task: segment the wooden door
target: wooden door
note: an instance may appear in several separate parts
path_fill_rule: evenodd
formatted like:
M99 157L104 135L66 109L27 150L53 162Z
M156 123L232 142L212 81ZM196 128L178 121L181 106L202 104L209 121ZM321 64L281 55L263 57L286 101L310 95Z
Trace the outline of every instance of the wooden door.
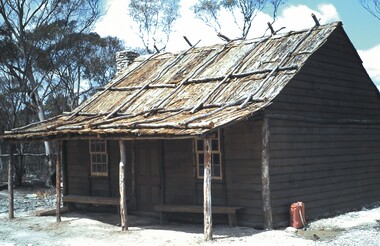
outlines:
M136 147L136 205L137 205L136 209L140 211L150 212L154 211L153 208L154 205L160 204L160 172L159 172L162 160L162 150L160 141L143 141L141 142L137 142Z

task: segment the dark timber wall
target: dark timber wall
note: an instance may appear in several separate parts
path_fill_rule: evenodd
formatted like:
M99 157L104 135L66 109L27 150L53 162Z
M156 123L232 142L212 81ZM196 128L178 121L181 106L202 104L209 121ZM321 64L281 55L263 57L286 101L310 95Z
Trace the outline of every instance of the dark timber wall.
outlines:
M108 154L109 172L109 177L90 177L90 165L89 144L89 140L76 140L74 141L65 141L65 154L66 152L65 162L67 173L67 185L66 190L67 194L74 195L108 196L119 197L119 179L118 172L120 159L119 156L119 148L118 141L107 141ZM130 164L130 145L127 145L127 160ZM128 182L129 186L131 182L130 173L130 169L131 165L128 165Z
M146 189L153 188L151 193L136 187L137 205L136 209L142 211L152 211L152 206L146 203L150 198L152 205L161 203L174 204L194 204L203 205L203 179L196 179L196 166L194 150L194 143L192 139L184 140L169 140L135 141L136 179L136 186L146 185ZM221 130L221 140L223 175L223 180L212 180L212 204L217 205L244 206L243 212L238 215L238 224L258 227L262 227L261 182L261 120L249 120ZM82 140L78 141L66 141L65 146L65 161L67 173L67 194L76 195L107 196L118 197L118 175L119 153L118 141L108 141L109 177L90 177L89 140ZM126 141L126 146L128 170L128 193L131 198L131 171L132 141ZM154 174L154 179L157 175L157 169L160 169L160 186L147 179L146 173ZM153 165L160 165L163 161L163 166L156 168L148 168L150 165L143 165L142 162L149 162ZM215 216L216 221L227 221L227 216ZM187 217L196 221L202 221L202 215ZM186 217L184 214L178 215L174 214L170 216L177 218Z
M225 174L227 197L228 205L235 206L241 206L245 208L242 213L238 215L238 224L248 226L259 227L263 227L261 188L261 130L262 120L251 120L236 124L225 129L224 134Z
M221 131L222 144L223 180L212 180L212 205L220 205L241 206L245 208L242 213L238 215L238 224L258 227L262 227L261 186L261 121L246 121L227 128ZM196 169L195 156L193 153L193 140L166 140L164 145L165 181L165 203L170 204L194 204L203 205L203 180L196 178ZM185 215L170 215L176 218L187 216Z
M367 75L355 51L345 33L341 29L337 29L329 38L327 42L315 53L296 76L285 88L266 111L270 121L270 154L271 196L274 224L285 226L289 223L289 206L292 202L301 201L306 202L306 216L308 220L358 208L373 203L380 202L380 125L373 122L380 119L380 103L378 91ZM346 119L360 119L360 122L346 121Z

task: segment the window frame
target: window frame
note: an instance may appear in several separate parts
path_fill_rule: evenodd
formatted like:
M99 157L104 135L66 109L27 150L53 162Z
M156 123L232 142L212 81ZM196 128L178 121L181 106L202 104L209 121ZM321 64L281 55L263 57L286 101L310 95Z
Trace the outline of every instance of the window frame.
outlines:
M212 134L211 139L211 143L212 145L214 139L218 141L218 148L217 150L213 150L213 146L211 146L211 173L212 171L211 178L214 180L223 180L223 163L222 159L221 140L221 134L220 130L217 130L216 132ZM204 161L205 147L205 138L195 138L194 141L195 156L196 166L196 178L199 179L204 179L204 175L201 175L201 171L200 169L204 168L204 163L200 165L199 156L199 155L203 155L203 159ZM215 165L213 155L215 155L215 154L219 155L219 162L220 163L216 164ZM198 141L201 141L199 140L203 140L203 148L202 150L198 148ZM217 176L214 175L216 165L218 166L219 171L219 175Z
M108 177L109 173L108 155L107 140L101 139L90 139L89 142L89 146L90 166L90 176L93 177ZM105 162L100 162L94 163L93 160L93 155L99 155L104 156L100 158L105 160ZM94 165L105 165L105 170L104 172L94 171ZM96 145L98 145L96 144L101 144L101 146L95 147L94 151L91 146ZM103 149L104 151L101 150Z

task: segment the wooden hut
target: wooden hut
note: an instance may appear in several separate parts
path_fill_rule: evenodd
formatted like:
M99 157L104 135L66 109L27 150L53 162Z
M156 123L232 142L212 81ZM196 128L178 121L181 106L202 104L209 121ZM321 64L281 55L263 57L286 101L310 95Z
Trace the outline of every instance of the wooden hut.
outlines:
M115 204L120 202L119 182L125 188L129 211L166 215L179 219L184 218L190 213L202 213L212 206L212 213L231 224L265 228L289 225L289 207L292 202L303 201L306 205L306 215L308 220L362 207L380 201L380 94L363 67L361 60L339 21L325 25L317 24L308 30L278 34L251 40L237 40L207 47L192 47L178 54L162 53L136 58L125 66L110 83L72 112L6 132L1 138L10 141L57 141L61 143L64 189L64 201ZM119 161L125 165L126 177L119 178Z

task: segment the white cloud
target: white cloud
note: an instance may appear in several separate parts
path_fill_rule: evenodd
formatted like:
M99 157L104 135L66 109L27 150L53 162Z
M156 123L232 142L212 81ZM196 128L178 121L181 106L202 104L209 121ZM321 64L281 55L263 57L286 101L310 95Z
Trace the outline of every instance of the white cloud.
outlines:
M132 20L128 14L128 10L129 0L107 0L107 12L105 16L104 16L96 23L95 30L99 35L104 36L115 36L125 41L127 45L134 46L140 42L138 37L132 28Z
M200 46L209 45L222 42L216 35L215 31L196 18L190 8L194 5L195 1L182 1L181 17L177 22L174 29L175 31L171 37L167 49L174 51L188 48L182 38L183 35L187 36L194 43L199 40L201 40ZM320 21L321 24L329 23L341 19L334 5L330 4L320 4L317 9L311 9L305 5L290 6L284 9L276 21L273 26L276 30L282 27L286 27L282 32L305 29L315 25L310 13L314 13ZM272 20L271 16L262 12L260 12L253 21L251 30L247 38L259 37L264 35L267 29L267 22L271 22ZM220 32L229 37L234 38L238 37L240 32L237 28L231 15L226 12L221 12L221 28Z
M289 31L305 29L312 27L315 24L311 16L312 13L314 13L321 24L324 24L339 20L340 18L338 13L334 5L330 4L321 4L315 9L311 9L305 5L298 5L294 6L292 5L284 9L274 25L276 28L285 27L284 31Z
M363 64L367 71L369 75L372 79L375 84L380 88L380 67L379 63L380 51L380 44L378 44L378 45L374 47L367 50L358 50L358 52L360 56L363 61Z
M167 50L172 51L187 49L189 45L184 41L183 36L186 36L193 44L200 40L199 46L209 45L223 42L216 35L215 31L200 20L196 19L191 8L197 2L194 0L182 0L180 12L181 16L176 23L167 46ZM131 19L128 15L128 10L129 0L108 0L108 13L102 20L97 23L95 30L102 36L110 35L117 36L125 41L126 45L132 47L141 46L141 42L139 38L132 27L133 23ZM341 19L334 5L330 4L321 4L315 9L311 9L305 5L292 5L285 8L279 16L274 25L275 30L285 26L284 32L303 29L312 27L314 23L311 17L311 13L315 14L322 24ZM267 22L271 22L272 18L267 14L260 12L253 21L251 30L247 38L262 37L267 29ZM220 32L229 37L234 38L238 37L240 32L237 28L231 15L222 11L221 28Z
M209 45L222 42L216 35L215 31L200 20L195 18L191 8L196 2L195 0L182 0L180 12L181 17L176 23L168 45L166 50L176 51L189 48L182 36L185 36L194 43L201 39L200 46ZM107 4L108 8L107 14L96 24L95 31L102 36L110 35L119 37L124 40L127 46L133 47L140 46L141 42L139 38L132 27L133 23L131 19L128 15L128 6L130 1L126 0L108 0ZM310 27L314 25L313 21L310 15L314 13L321 19L321 23L325 23L337 20L339 16L334 6L330 4L319 5L317 10L313 10L304 5L290 6L283 11L274 25L276 30L284 26L287 28L284 31L298 30ZM247 38L259 37L263 35L267 29L267 23L272 20L270 16L264 13L260 12L253 21L251 31ZM221 13L221 28L220 32L229 37L234 38L238 37L240 32L237 28L233 20L232 16L225 12Z
M191 9L196 2L195 0L182 0L180 12L181 16L176 23L168 45L166 50L175 51L187 49L189 47L182 37L185 36L194 44L201 39L199 46L209 45L223 42L216 35L214 30L195 17ZM128 14L128 10L129 0L108 0L108 12L96 26L95 31L104 36L108 35L117 36L125 41L127 46L133 47L140 46L141 42L132 27L132 21ZM286 27L282 32L305 29L312 27L315 23L311 17L311 13L315 14L322 24L340 20L340 16L333 4L321 4L316 9L312 9L304 5L291 5L283 10L274 24L275 29ZM380 56L380 44L370 49L358 51L363 61L364 66L374 82L380 87L380 67L377 60ZM259 37L263 35L267 29L267 22L271 22L272 18L267 14L260 12L253 21L251 31L247 38ZM239 37L239 32L234 23L232 16L227 13L222 13L221 26L220 32L231 38Z

